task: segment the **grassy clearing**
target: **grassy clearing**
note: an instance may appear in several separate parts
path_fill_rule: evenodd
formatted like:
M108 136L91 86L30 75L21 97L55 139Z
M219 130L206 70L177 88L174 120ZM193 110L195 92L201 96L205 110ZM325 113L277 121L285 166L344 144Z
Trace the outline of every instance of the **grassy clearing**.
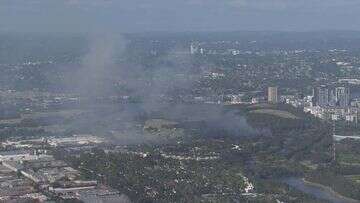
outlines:
M358 155L346 153L341 153L337 155L338 157L338 159L340 163L351 164L360 164L360 156Z
M358 184L360 184L360 175L349 175L345 176L346 178Z
M299 119L299 117L298 117L293 114L289 112L280 110L272 109L258 109L256 110L250 111L250 113L265 114L279 117L289 119Z

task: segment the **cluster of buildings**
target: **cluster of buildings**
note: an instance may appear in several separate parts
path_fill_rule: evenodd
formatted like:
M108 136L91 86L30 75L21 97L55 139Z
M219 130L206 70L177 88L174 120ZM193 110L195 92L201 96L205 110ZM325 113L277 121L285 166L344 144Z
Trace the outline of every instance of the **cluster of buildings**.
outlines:
M21 200L25 202L28 201L34 200L38 200L40 202L46 201L48 198L43 194L38 192L38 191L32 181L23 176L18 176L18 174L11 169L5 166L1 165L0 166L0 202L20 202Z
M219 102L217 103L232 104L255 104L264 103L275 104L279 103L283 101L278 92L278 87L274 86L272 86L267 88L266 95L264 96L258 96L252 97L250 101L246 98L245 99L246 95L245 93L235 94L231 94L225 95L220 98L218 98ZM261 91L254 91L253 93L258 95L259 94L263 95L265 93Z
M193 55L197 54L204 55L230 55L234 56L241 55L252 55L250 54L263 55L264 55L270 52L261 51L243 50L240 45L239 47L239 42L223 41L217 41L213 42L192 42L190 45L190 54ZM283 54L287 54L288 52L293 53L299 53L298 50L290 51L279 51L275 50L277 51L272 51L269 53L278 55ZM248 43L253 43L257 43L254 41Z
M319 118L329 120L341 120L358 123L358 121L360 110L360 99L353 99L349 87L341 83L338 85L324 85L318 86L313 88L313 94L306 96L300 94L298 95L279 95L278 87L274 86L267 88L267 96L253 97L250 102L241 102L241 97L235 97L231 100L231 104L242 103L248 103L252 104L265 103L273 104L280 103L286 103L291 105L297 108L303 108L305 112L308 112Z
M216 54L223 55L231 55L236 56L242 54L253 54L253 52L251 51L245 51L241 50L237 47L231 42L225 42L222 41L218 42L211 42L213 43L205 42L192 42L190 46L190 54L193 55L197 54L204 55L218 55Z
M191 55L198 54L204 54L204 48L200 47L200 43L191 43L190 48L190 53Z
M276 104L281 102L281 98L278 92L278 87L276 86L271 86L267 88L267 91L266 96L254 97L251 98L251 102L249 103L254 104L265 103Z
M84 180L81 176L80 172L61 160L57 160L51 152L57 147L81 148L83 147L88 148L106 142L101 138L97 138L90 135L76 135L74 136L61 138L35 139L15 141L7 141L2 143L0 154L0 202L20 202L35 201L39 202L72 200L73 201L78 200L84 202L121 202L123 197L115 190L99 183L95 180Z
M342 120L357 123L359 115L360 109L360 104L358 100L352 99L350 89L348 86L339 84L341 85L323 85L313 88L313 94L310 96L300 97L291 95L289 96L283 96L282 99L287 103L297 108L304 108L304 111L310 113L319 118L327 120Z
M309 112L317 117L324 119L331 120L345 120L351 122L356 122L357 124L358 118L358 112L359 108L358 108L356 103L351 103L351 95L349 87L345 86L333 86L323 85L314 88L311 103L303 108L305 112Z
M313 93L313 106L319 106L325 108L337 108L345 108L349 107L350 103L350 90L348 87L342 86L335 87L323 85L318 87L314 88Z
M251 51L243 51L236 48L231 48L227 46L229 45L223 46L222 47L219 43L217 44L209 44L196 42L192 42L190 46L190 54L193 55L197 54L204 55L231 55L236 56L242 54L253 54L253 52ZM257 52L257 54L261 54L259 53Z

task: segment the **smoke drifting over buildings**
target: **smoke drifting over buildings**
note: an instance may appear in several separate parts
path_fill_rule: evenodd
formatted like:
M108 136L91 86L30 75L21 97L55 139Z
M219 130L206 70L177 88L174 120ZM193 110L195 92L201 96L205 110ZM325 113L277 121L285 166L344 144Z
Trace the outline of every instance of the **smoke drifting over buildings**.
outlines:
M195 68L191 62L191 55L177 54L177 50L159 57L161 64L154 67L149 67L127 63L125 59L127 41L122 37L112 35L98 36L90 38L88 53L81 59L81 68L77 74L78 78L76 90L79 91L81 96L92 100L106 96L113 95L117 96L119 93L116 89L119 85L123 85L131 95L141 99L134 104L116 104L107 109L103 109L95 110L79 120L73 125L77 127L82 126L83 129L92 129L98 126L106 126L104 134L110 133L122 143L134 143L153 142L159 138L146 135L140 129L133 126L139 125L143 125L147 119L165 119L181 123L200 122L205 129L204 132L209 136L215 136L220 133L237 136L256 134L255 130L247 124L246 119L236 114L236 112L225 112L221 107L216 105L192 104L180 104L176 101L168 101L169 94L175 95L185 90L190 92L199 80L202 74L194 72Z

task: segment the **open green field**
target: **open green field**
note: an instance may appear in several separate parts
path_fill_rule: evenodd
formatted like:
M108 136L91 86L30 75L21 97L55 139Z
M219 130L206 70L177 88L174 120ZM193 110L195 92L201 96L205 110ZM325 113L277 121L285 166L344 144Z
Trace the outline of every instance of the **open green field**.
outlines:
M345 153L341 153L337 154L338 161L341 163L350 164L360 164L360 155Z
M20 123L22 119L23 118L17 118L13 119L4 119L0 120L0 124L13 124Z
M65 109L63 110L52 111L44 112L36 112L29 114L24 114L20 117L25 118L37 118L42 117L57 116L61 116L66 118L69 117L80 114L85 112L87 112L83 110L69 109Z
M279 117L289 119L298 119L300 118L291 113L286 111L273 109L256 109L258 110L254 110L250 111L250 113L263 114L265 114Z
M360 184L360 175L349 175L345 176L346 178L358 184Z

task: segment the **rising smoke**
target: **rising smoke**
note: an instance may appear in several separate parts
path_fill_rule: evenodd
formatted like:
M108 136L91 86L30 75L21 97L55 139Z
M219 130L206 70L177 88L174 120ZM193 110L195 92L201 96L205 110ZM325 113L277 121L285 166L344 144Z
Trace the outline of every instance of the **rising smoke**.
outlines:
M102 128L108 133L109 132L122 143L135 143L152 142L159 138L146 135L137 126L144 125L146 119L158 118L176 121L180 123L187 122L196 122L200 121L204 123L206 127L206 133L215 135L215 129L220 129L234 136L254 134L256 131L249 126L244 118L239 116L234 112L224 112L220 106L195 104L179 104L178 102L169 100L169 94L173 98L185 92L191 92L203 74L193 65L191 56L186 54L176 54L181 52L173 50L167 54L157 58L158 62L156 66L151 67L140 65L142 63L132 63L126 62L124 55L126 51L127 40L123 36L107 35L103 36L90 37L88 53L81 59L81 68L77 74L79 79L77 83L76 89L83 97L94 98L112 95L124 94L125 93L116 91L117 84L124 85L128 93L142 99L136 104L116 104L108 110L93 111L74 123L77 128L82 125L84 129Z
M81 66L77 74L78 78L77 84L76 86L81 95L91 97L101 96L103 95L110 94L113 87L113 83L116 79L116 75L114 75L113 71L116 71L116 56L122 54L125 48L126 44L126 40L120 36L108 34L103 35L96 35L89 37L89 45L88 52L81 60Z

